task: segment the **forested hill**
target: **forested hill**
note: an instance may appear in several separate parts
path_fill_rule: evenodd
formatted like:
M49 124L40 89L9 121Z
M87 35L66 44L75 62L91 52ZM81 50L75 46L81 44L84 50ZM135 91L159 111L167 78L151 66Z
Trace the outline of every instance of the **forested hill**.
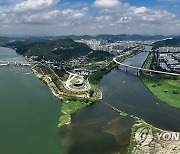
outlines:
M25 55L29 57L32 56L38 56L40 59L44 57L45 58L51 60L53 59L58 61L61 60L67 60L73 58L75 58L81 56L86 55L92 51L87 45L80 43L78 43L74 41L71 39L59 39L61 40L56 40L50 41L46 43L41 44L34 46L31 48L29 50Z
M68 38L66 39L59 39L55 40L43 39L32 39L16 40L12 42L8 42L3 46L16 49L16 52L25 56L31 57L32 56L37 56L39 60L43 58L44 58L47 60L54 60L58 61L63 60L68 60L82 56L88 55L88 57L90 60L99 61L104 60L107 58L109 58L113 56L107 52L101 51L95 51L90 48L85 44L76 42L73 40Z
M24 54L32 47L46 42L48 40L34 39L29 39L23 40L17 39L11 42L7 42L3 44L5 45L2 46L11 48L16 49L16 52L23 55Z
M179 46L180 48L180 37L177 37L172 39L168 39L161 41L155 42L153 45L154 48L164 47L165 46L174 47L178 47Z
M43 43L32 47L24 54L29 57L32 56L38 56L39 59L46 58L44 59L50 60L54 60L58 61L63 60L68 60L70 59L88 55L88 58L93 59L97 61L102 60L106 60L104 59L108 58L112 56L108 53L103 51L95 51L90 48L85 44L81 43L78 43L71 39L62 39L58 40L48 41L47 43Z

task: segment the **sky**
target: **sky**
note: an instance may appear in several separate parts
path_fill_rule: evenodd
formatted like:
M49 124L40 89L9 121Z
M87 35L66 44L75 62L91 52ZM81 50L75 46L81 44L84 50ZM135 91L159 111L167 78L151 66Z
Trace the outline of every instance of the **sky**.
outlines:
M180 35L180 0L0 0L0 35L22 35L45 36L72 35L87 35L110 34L132 34L155 35Z

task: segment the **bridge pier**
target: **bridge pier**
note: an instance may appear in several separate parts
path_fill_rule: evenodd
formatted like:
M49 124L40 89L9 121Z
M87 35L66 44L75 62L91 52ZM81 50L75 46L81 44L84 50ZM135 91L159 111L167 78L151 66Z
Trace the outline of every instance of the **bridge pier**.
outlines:
M126 74L127 72L127 65L126 67Z
M6 61L0 61L0 67L3 66L11 67L12 66L18 66L16 67L20 66L24 66L25 67L26 66L30 66L31 63L27 62L22 62L10 61L12 62Z
M114 60L113 61L119 65L124 66L125 66L126 72L129 71L127 69L128 67L139 71L144 71L152 73L156 73L165 75L178 76L179 78L180 74L176 73L166 72L155 70L154 70L143 68L138 67L134 66L130 65L132 66L124 64L117 61L116 59L118 57L116 57L112 59ZM139 75L138 71L137 74L138 75Z
M137 76L139 76L139 70L137 70Z

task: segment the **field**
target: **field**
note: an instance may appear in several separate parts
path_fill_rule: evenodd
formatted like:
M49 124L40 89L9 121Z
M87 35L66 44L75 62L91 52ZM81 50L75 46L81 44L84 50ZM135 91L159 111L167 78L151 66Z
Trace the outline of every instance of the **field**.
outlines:
M149 89L154 95L162 101L176 108L180 109L180 79L178 78L173 77L169 77L161 75L156 74L148 75L144 72L141 72L141 79L143 82ZM145 62L143 66L143 68L150 69L152 69L153 58L154 54L152 53L150 53Z
M149 88L151 92L161 100L166 103L176 108L180 109L180 79L167 79L164 77L158 75L152 76L148 76L142 75L141 78L144 84Z
M79 100L75 101L71 101L65 100L67 101L63 101L63 106L62 104L61 112L64 114L60 117L59 122L59 123L58 127L62 127L63 125L70 124L71 122L71 114L82 108L83 108L91 104L93 102L85 103L87 102L77 101Z

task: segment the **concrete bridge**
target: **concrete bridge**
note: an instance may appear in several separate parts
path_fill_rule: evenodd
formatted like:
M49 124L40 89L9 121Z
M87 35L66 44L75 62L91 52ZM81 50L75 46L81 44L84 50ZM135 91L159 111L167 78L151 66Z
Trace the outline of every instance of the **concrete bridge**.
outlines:
M7 66L26 66L30 67L31 63L27 62L13 61L0 61L0 67Z
M180 74L167 72L160 71L147 69L142 68L134 66L124 64L117 61L118 60L116 59L120 57L115 57L113 60L116 64L123 66L127 67L126 68L126 72L128 67L129 68L136 69L138 71L137 74L138 76L138 72L141 70L142 71L148 72L161 74L166 75L176 76L180 76Z

